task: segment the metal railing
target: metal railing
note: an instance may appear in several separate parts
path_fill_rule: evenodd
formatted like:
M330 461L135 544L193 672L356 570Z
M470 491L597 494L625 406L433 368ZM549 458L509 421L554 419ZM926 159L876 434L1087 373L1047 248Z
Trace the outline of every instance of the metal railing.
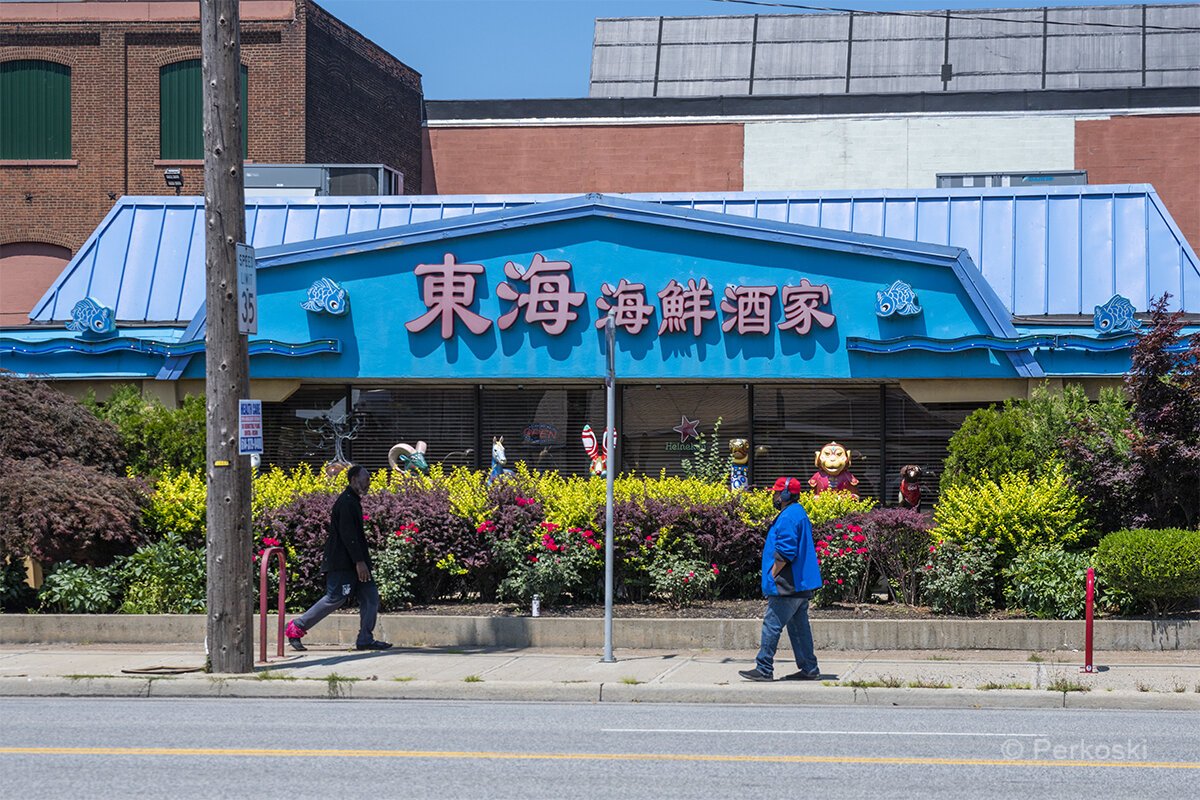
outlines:
M260 662L267 662L267 596L268 570L272 558L277 554L279 558L279 572L277 606L278 625L277 640L277 656L284 657L286 584L286 550L281 547L269 547L262 551L260 558Z

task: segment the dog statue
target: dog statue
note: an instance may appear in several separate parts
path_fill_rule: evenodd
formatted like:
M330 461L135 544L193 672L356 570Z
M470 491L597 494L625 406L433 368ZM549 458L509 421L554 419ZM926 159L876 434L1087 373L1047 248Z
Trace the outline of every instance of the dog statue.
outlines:
M900 472L899 503L901 507L914 509L920 511L922 498L922 492L920 481L924 474L920 466L910 464L903 467Z
M858 479L849 472L852 459L850 452L842 445L836 442L830 442L815 453L815 465L818 469L807 482L815 495L829 490L850 492L854 497L858 497Z

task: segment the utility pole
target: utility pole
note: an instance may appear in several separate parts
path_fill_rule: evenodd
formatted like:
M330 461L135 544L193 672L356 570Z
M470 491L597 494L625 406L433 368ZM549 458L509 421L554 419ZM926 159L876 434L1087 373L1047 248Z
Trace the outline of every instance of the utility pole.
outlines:
M253 563L250 518L251 469L247 458L238 455L238 400L249 396L248 343L238 330L237 244L245 240L245 225L241 120L239 0L200 0L203 94L206 298L207 504L207 668L215 673L247 673L253 671Z

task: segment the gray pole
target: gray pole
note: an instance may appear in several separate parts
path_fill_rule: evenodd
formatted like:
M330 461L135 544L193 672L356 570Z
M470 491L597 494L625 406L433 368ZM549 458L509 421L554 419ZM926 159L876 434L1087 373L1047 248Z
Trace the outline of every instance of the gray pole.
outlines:
M250 461L238 454L238 399L248 397L248 346L238 327L236 245L245 240L245 227L241 117L239 11L237 0L202 0L200 7L203 90L206 297L207 501L207 628L208 670L219 673L247 673L253 671L253 562L250 523Z
M615 425L615 313L610 311L606 319L605 334L607 352L606 387L606 437L609 443L606 464L605 590L604 645L603 662L609 663L614 662L612 629L613 623L614 534L613 527L614 503L615 458L617 453Z

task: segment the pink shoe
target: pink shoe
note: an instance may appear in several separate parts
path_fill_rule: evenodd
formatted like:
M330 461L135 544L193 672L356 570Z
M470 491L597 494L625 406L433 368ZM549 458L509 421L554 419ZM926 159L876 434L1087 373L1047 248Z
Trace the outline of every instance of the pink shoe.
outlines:
M304 651L307 649L303 644L301 640L306 635L306 631L298 626L293 620L286 625L285 634L293 650Z

